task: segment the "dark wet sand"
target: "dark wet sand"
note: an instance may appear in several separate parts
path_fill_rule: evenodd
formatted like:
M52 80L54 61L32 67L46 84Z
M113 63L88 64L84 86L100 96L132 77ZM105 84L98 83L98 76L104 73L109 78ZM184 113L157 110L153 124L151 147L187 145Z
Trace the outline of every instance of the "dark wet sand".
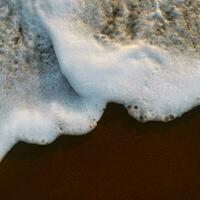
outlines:
M0 200L18 199L35 200L41 199L56 200L63 199L68 200L159 200L200 200L200 107L186 114L182 118L166 124L162 123L151 123L143 124L136 122L133 118L129 117L123 107L116 105L109 105L103 117L98 126L91 134L80 137L70 137L64 136L60 138L54 143L44 147L19 143L6 157L0 165Z

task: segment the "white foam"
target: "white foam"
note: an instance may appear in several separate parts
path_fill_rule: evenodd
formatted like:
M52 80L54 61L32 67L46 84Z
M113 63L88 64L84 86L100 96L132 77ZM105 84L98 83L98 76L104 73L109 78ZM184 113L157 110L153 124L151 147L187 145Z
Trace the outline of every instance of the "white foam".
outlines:
M83 98L73 90L61 73L58 64L50 46L48 38L45 31L39 23L38 18L35 18L32 12L22 10L22 17L24 17L21 22L25 35L23 40L27 40L26 45L28 46L23 46L23 43L17 44L21 49L16 49L13 53L10 46L6 47L7 54L3 54L0 78L0 161L11 147L19 141L24 141L30 143L43 144L47 144L51 142L61 134L80 135L90 132L96 125L103 112L105 105L105 103L93 98ZM35 39L38 34L43 37L41 40L35 41ZM18 60L18 64L12 64L13 57ZM37 44L39 44L38 52L34 53ZM27 64L25 60L27 57L31 61ZM38 58L38 53L41 57ZM40 52L41 50L45 52Z
M167 121L181 115L188 110L200 103L200 61L196 59L187 57L183 55L175 55L159 47L152 46L144 43L144 41L134 41L134 44L124 45L103 44L94 38L94 33L98 28L98 16L102 12L96 13L100 2L108 3L107 1L61 0L20 0L21 6L17 9L21 9L22 23L28 48L33 52L35 43L39 43L41 49L45 51L50 48L50 40L52 41L60 66L62 72L69 82L69 84L60 72L58 64L53 56L48 59L53 62L45 66L34 64L30 68L31 73L25 72L21 76L20 72L10 76L14 83L12 89L7 93L1 87L0 94L1 102L0 113L0 160L4 155L17 141L24 141L32 143L46 144L52 141L60 134L82 134L88 132L93 129L101 116L104 108L107 102L115 102L120 103L127 107L130 114L140 121L158 120ZM29 38L36 38L37 33L42 34L43 40ZM8 80L1 74L0 79L2 84Z
M169 52L161 48L148 45L141 41L135 41L135 44L126 46L117 46L108 48L103 46L94 39L89 26L83 24L79 15L81 9L83 9L81 3L78 5L72 3L80 1L71 1L59 0L55 5L53 1L48 1L52 8L53 15L43 9L42 4L37 4L37 10L52 40L63 74L65 75L76 92L86 97L97 97L107 102L113 101L124 104L129 109L129 113L141 121L156 120L167 121L181 115L188 110L199 103L200 99L200 64L199 60L186 57L179 55L173 55ZM73 12L69 17L68 12ZM64 13L63 10L69 11ZM87 14L90 15L89 11Z
M55 102L39 104L31 108L30 107L20 108L19 106L15 109L8 112L7 116L1 117L0 126L0 159L2 159L9 149L15 144L19 141L24 141L28 143L40 144L42 145L47 144L51 142L56 139L59 135L64 134L77 135L81 135L89 132L97 126L97 122L102 114L104 105L100 103L96 100L95 101L91 100L85 101L86 100L81 100L76 102L63 104L60 102Z

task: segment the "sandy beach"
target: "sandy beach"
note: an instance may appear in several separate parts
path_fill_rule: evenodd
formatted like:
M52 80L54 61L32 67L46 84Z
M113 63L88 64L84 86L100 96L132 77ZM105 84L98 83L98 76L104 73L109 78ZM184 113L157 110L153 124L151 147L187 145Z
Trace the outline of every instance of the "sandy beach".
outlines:
M110 104L107 109L102 119L95 130L88 135L75 137L65 136L60 137L54 143L47 146L40 146L21 143L15 146L5 158L0 165L0 193L1 199L38 199L46 199L95 200L105 199L114 200L162 200L167 200L171 199L178 200L196 200L200 198L200 155L200 117L198 108L186 114L181 118L169 123L162 123L154 122L142 124L129 117L123 107L118 105Z

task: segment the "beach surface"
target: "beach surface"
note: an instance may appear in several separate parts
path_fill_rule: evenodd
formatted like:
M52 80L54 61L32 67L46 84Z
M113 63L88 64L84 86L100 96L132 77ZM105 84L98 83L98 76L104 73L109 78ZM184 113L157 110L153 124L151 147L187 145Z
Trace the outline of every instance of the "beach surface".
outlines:
M168 123L152 122L143 124L138 122L128 115L123 107L115 104L110 104L107 108L103 117L94 131L90 134L83 136L63 136L57 139L54 143L47 146L41 146L18 143L7 155L0 165L0 198L9 200L13 199L46 200L44 199L97 200L103 199L116 200L174 200L198 200L200 196L200 122L199 107L180 118Z

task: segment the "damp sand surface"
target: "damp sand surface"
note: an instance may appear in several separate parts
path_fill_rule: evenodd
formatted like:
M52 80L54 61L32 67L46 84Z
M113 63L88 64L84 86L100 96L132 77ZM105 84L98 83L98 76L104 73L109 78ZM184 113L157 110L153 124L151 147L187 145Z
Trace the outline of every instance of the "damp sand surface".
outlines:
M128 116L124 108L121 106L111 104L107 109L97 128L91 134L79 137L65 136L60 137L55 143L44 147L20 143L5 157L0 166L0 193L2 199L66 199L94 199L98 200L102 199L117 200L131 199L144 200L154 199L173 200L186 199L197 200L200 196L200 156L200 126L199 107L192 111L186 114L181 118L169 123L165 123L153 122L142 124Z

